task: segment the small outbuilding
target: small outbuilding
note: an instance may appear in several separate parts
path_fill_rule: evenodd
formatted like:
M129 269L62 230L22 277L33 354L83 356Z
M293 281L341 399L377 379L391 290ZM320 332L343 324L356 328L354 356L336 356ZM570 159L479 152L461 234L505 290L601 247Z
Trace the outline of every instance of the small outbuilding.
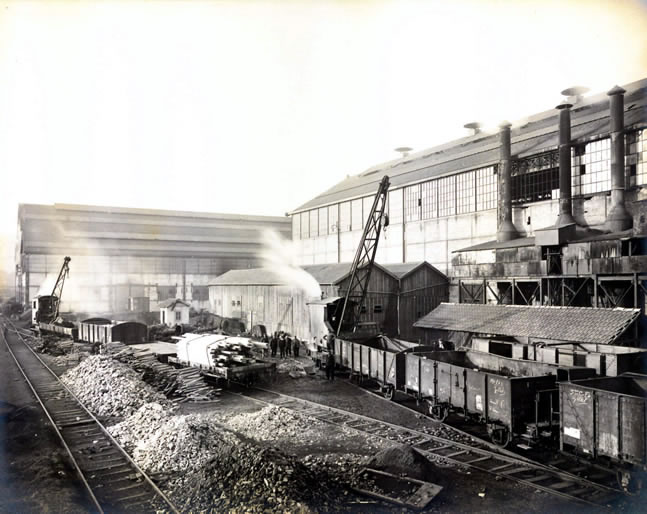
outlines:
M190 304L180 299L169 299L159 303L158 305L160 309L160 323L167 326L172 327L183 324L189 324L190 310Z

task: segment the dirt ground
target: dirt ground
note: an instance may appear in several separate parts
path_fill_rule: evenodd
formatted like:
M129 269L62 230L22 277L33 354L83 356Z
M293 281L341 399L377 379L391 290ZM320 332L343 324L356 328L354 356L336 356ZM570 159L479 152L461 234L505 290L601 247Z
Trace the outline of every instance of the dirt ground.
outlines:
M0 434L4 442L4 461L0 463L0 512L88 512L89 507L53 432L14 365L7 365L0 384L1 417ZM499 480L485 473L434 464L425 480L442 486L443 490L429 505L426 512L548 512L572 513L595 512L594 508L573 503L509 480ZM321 371L315 374L295 379L283 373L267 388L413 428L432 428L437 435L446 436L447 429L419 413L409 411L360 389L341 375L330 383ZM305 461L309 459L322 459L344 468L346 461L365 462L386 446L382 440L330 425L305 430L296 437L276 437L263 441ZM180 413L211 413L223 423L240 413L255 413L265 406L256 401L233 394L225 390L217 403L203 404L181 404ZM360 512L402 512L402 508L392 507L368 498L359 502L355 498L348 510ZM627 512L642 512L642 504L634 503L618 509ZM0 357L10 364L5 346L0 344ZM311 364L307 359L300 359L305 364Z

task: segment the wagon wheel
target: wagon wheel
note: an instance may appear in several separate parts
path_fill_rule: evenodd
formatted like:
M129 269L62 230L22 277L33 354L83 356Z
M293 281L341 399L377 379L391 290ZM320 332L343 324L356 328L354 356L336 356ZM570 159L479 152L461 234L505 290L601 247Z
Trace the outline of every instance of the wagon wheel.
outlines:
M394 394L394 387L391 385L387 385L383 387L382 393L384 398L390 401L393 400Z
M435 420L441 422L445 421L449 414L449 410L446 406L435 404L429 403L429 413L430 417Z
M510 443L512 438L511 433L506 427L497 427L492 430L490 434L490 438L494 444L504 449Z

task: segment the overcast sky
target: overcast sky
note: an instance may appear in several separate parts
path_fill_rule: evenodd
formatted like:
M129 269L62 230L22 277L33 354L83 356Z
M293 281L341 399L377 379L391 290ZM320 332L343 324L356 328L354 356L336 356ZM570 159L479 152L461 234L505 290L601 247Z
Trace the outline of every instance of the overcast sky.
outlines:
M179 1L0 2L0 166L2 194L0 205L0 267L12 267L17 203L74 203L256 214L283 215L344 178L395 156L394 147L406 145L418 150L465 136L464 123L479 120L493 125L504 119L515 120L556 106L562 88L583 84L597 93L647 76L647 3L635 1L496 1L409 2L403 1L275 2Z

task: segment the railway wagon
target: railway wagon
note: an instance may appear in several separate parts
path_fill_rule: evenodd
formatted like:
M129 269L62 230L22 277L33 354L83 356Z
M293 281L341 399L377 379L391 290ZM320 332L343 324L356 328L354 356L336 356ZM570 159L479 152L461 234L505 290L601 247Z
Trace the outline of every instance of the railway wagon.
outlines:
M103 344L113 342L121 342L125 344L136 344L145 342L148 337L148 328L145 324L136 322L116 322L103 318L91 318L80 322L78 325L78 336L79 340L94 344L96 343Z
M565 451L588 456L595 459L603 458L627 471L637 468L647 471L647 376L629 373L616 377L603 377L558 384L561 409L560 448ZM621 485L626 486L630 476L622 471L620 477Z
M559 368L540 363L510 359L475 351L449 351L419 352L405 353L405 392L427 402L430 416L442 421L453 411L458 411L487 425L488 432L493 442L505 447L514 437L524 435L534 440L541 436L551 437L557 424L555 416L558 408L556 382L559 376L565 379L589 377L594 375L594 370L586 368Z
M72 339L77 340L78 336L78 329L74 327L51 323L38 322L37 326L39 331L53 333L74 338Z

